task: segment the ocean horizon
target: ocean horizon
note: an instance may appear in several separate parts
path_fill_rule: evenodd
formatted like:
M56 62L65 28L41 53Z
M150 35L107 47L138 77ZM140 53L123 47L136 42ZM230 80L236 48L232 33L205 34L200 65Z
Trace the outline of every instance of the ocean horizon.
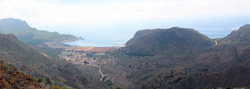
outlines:
M83 40L68 42L65 42L65 44L73 45L78 46L96 47L121 47L125 46L125 44L128 40L132 38L133 36L129 37L127 37L127 40L124 40L125 38L122 40L118 40L96 39L91 39L91 37L82 37L85 39ZM238 27L222 28L224 27L209 28L211 27L204 27L202 28L193 28L196 30L202 34L203 34L212 39L222 38L225 37L233 31L238 29Z

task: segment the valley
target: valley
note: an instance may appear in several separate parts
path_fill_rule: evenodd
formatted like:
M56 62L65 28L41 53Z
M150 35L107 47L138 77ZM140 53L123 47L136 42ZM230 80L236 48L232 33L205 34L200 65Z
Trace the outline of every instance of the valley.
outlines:
M47 85L42 83L40 87L36 82L26 83L31 85L29 86L42 88L44 87L51 88L55 86L65 87L75 89L111 89L115 88L132 89L188 89L222 88L231 87L237 88L250 87L249 75L250 67L248 66L250 63L250 51L249 39L250 25L247 24L223 38L212 39L191 28L187 28L175 27L163 29L150 29L137 31L134 36L130 40L126 42L126 46L120 47L102 47L80 46L65 44L64 41L74 41L81 38L74 37L76 36L58 34L59 37L54 37L53 35L46 40L38 41L37 39L23 38L14 34L0 34L0 59L8 63L24 74L29 74L35 77L29 80L35 81L35 79L46 80ZM26 22L17 20L18 24L25 24L24 26L20 25L19 28L23 28L29 29L32 31ZM5 80L0 80L0 83L4 82L7 87L14 82L7 81L9 82L7 84ZM0 27L0 29L10 29L19 30L4 25L4 27ZM43 33L43 31L38 31L36 34ZM36 42L30 46L29 42ZM6 73L5 68L3 68L3 73ZM2 23L0 20L0 24L7 24L6 22ZM13 24L11 20L9 24ZM43 38L42 34L39 38ZM59 39L61 36L64 39ZM20 41L19 39L24 39Z
M85 71L84 76L88 75L104 84L108 87L121 87L127 89L143 89L147 88L160 89L164 88L171 89L180 89L207 88L221 88L229 86L238 87L244 87L248 84L242 85L234 83L229 82L225 82L226 72L233 66L233 62L238 64L242 64L244 62L237 61L240 56L235 59L234 52L231 52L231 47L226 45L222 44L224 38L212 39L191 29L181 28L173 27L175 28L138 31L132 39L127 42L125 47L83 47L85 46L60 45L49 43L51 48L61 48L62 50L60 54L58 55L61 60L66 60L73 64L78 68ZM92 72L86 73L86 69L90 68ZM247 48L240 48L236 47L237 50L242 50ZM240 51L237 55L242 55L238 54L247 51ZM240 78L237 78L233 81L239 81ZM223 57L227 57L232 58L228 60ZM224 51L224 46L228 47ZM221 56L221 59L215 56ZM242 77L248 77L247 75ZM167 34L168 36L164 36Z

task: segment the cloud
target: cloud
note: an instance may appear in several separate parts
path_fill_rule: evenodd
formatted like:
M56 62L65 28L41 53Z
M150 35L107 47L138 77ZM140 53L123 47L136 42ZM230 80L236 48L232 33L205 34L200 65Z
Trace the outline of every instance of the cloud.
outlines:
M178 18L202 18L214 16L242 15L249 15L250 13L249 0L174 0L148 0L144 1L142 0L128 1L122 0L119 2L112 3L112 1L110 0L106 3L100 2L99 4L97 0L88 4L84 4L84 1L77 1L81 4L72 4L66 5L65 3L70 2L66 0L61 1L59 0L0 0L0 12L1 10L0 18L5 18L10 17L23 19L28 21L34 24L45 24L43 25L50 24L94 24L113 23L125 21L143 20L148 19L148 20L153 19L163 19L170 20Z

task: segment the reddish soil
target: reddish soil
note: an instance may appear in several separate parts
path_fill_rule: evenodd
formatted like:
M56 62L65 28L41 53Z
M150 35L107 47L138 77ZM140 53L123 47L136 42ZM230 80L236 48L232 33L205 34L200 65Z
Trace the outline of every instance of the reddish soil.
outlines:
M119 48L117 47L80 47L76 50L81 51L85 51L86 53L97 52L98 53L107 52L114 51L112 50Z

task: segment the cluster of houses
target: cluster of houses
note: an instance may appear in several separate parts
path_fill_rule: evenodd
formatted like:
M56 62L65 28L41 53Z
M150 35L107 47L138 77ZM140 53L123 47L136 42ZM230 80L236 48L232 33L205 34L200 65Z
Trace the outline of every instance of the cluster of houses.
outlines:
M79 65L85 65L94 66L98 66L98 64L104 64L106 63L105 60L101 60L100 61L99 56L102 56L106 54L104 53L85 53L84 51L80 51L75 49L66 49L58 56L62 59L67 59L65 60L69 61L74 64Z

